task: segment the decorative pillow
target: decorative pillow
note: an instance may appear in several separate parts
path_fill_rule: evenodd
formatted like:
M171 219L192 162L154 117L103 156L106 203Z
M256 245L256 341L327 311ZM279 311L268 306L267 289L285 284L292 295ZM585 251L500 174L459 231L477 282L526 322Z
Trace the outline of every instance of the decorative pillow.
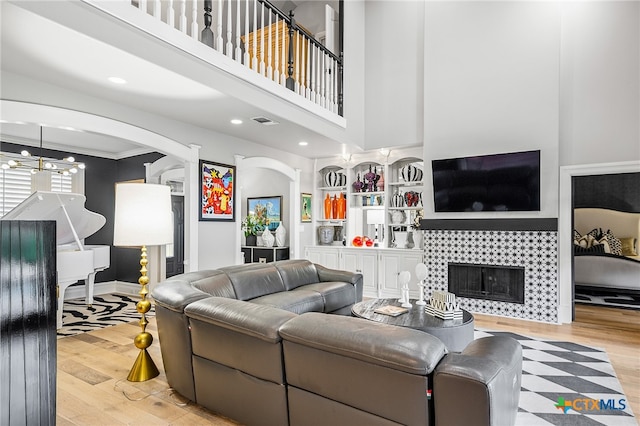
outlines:
M608 230L602 235L606 236L610 247L611 253L612 254L620 256L622 255L622 245L619 239L615 237L612 231Z
M589 248L594 244L592 243L597 240L591 235L589 235L588 234L583 236L575 242L575 244L583 248Z
M592 248L598 248L598 252L609 253L611 253L611 249L607 236L603 236L600 240L594 241L592 245Z
M605 246L602 244L597 244L593 246L588 248L584 248L579 246L574 246L574 253L582 253L586 254L601 253L605 253L604 248Z
M632 237L627 237L621 238L619 240L621 244L621 252L623 256L638 256L637 245L637 239Z
M574 243L578 244L577 243L577 241L583 236L575 229L573 231L573 237Z
M597 240L601 239L603 235L602 228L594 228L594 229L590 231L585 235L589 235L591 236Z

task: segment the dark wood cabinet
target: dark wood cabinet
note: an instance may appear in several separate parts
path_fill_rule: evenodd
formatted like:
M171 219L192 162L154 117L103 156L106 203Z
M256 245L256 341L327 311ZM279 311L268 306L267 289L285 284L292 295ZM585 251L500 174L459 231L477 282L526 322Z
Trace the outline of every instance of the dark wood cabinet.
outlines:
M269 247L247 246L243 246L241 249L244 255L244 263L266 263L281 260L289 259L289 247Z
M0 222L0 354L0 425L56 425L56 370L57 366L56 305L56 221L18 221L6 220Z

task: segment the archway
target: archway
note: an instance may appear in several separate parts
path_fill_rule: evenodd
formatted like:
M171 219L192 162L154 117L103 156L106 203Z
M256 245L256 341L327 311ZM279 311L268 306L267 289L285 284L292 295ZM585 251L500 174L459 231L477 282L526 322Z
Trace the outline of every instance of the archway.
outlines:
M282 174L288 178L289 182L289 215L290 221L289 226L289 236L290 258L300 258L300 241L299 228L300 206L299 202L300 186L300 169L295 169L278 160L266 157L254 157L246 158L236 154L236 172L239 179L235 188L236 192L236 203L242 199L242 180L243 172L249 169L256 168L270 169ZM242 236L241 225L241 221L237 220L235 243L236 263L243 263L243 259L241 251L241 242Z
M106 117L69 109L46 105L7 100L0 100L0 109L2 113L2 119L11 122L29 122L46 123L51 126L67 126L82 130L120 138L141 146L147 147L166 155L181 163L185 170L185 221L186 225L185 234L185 239L188 243L185 248L185 271L198 270L198 217L196 208L198 196L198 168L199 146L195 145L186 146L174 140L159 134L134 125Z

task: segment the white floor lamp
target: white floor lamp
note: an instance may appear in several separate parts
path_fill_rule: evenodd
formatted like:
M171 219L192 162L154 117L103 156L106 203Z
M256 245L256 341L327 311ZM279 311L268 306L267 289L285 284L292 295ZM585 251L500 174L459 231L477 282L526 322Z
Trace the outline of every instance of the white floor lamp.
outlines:
M114 229L114 246L141 246L140 277L138 281L141 286L140 294L141 298L136 305L136 310L142 315L140 320L141 332L134 338L134 343L140 352L127 378L129 381L138 382L148 380L159 375L159 371L147 351L153 341L152 335L145 330L148 323L145 314L151 309L151 303L146 297L148 293L147 285L149 281L147 274L147 246L171 244L173 240L173 229L170 190L169 186L141 183L121 183L116 185Z

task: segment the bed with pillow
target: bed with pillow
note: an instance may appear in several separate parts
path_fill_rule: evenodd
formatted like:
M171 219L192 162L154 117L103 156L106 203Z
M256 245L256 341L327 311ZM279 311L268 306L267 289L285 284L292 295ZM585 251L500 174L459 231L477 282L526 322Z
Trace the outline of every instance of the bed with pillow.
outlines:
M640 213L631 213L599 208L580 208L574 210L574 260L575 266L574 281L576 285L608 289L640 291L640 257L638 253L638 240L640 236Z

